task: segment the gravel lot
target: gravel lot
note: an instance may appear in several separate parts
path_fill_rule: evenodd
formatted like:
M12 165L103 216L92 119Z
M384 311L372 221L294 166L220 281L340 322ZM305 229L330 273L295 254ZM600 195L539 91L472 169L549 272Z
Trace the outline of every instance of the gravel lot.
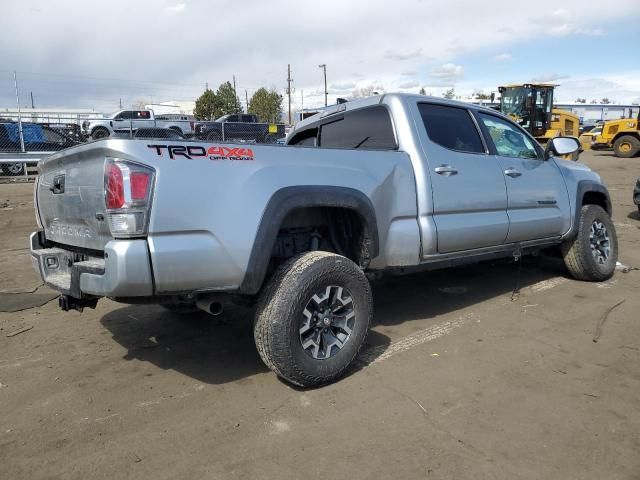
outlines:
M356 369L339 383L316 390L298 390L280 382L261 362L253 346L251 311L236 309L216 318L198 314L187 318L150 306L126 306L103 299L95 310L65 313L58 310L55 294L40 285L28 259L27 234L35 229L31 184L0 184L0 430L0 476L7 479L236 478L327 478L378 479L443 478L640 479L640 271L618 272L612 280L598 285L568 280L561 262L547 258L524 258L519 276L517 263L499 262L403 277L387 277L375 283L375 326ZM640 268L640 218L630 195L640 172L640 159L616 159L609 153L586 152L582 159L601 174L611 191L622 263Z

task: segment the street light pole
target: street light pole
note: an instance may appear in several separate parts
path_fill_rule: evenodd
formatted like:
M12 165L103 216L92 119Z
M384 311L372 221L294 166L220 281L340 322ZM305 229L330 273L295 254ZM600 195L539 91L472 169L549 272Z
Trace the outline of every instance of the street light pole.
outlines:
M326 64L320 64L322 65L318 65L318 67L323 69L324 81L324 85L325 107L328 105L327 100L327 94L328 96L327 87L327 83L326 68Z

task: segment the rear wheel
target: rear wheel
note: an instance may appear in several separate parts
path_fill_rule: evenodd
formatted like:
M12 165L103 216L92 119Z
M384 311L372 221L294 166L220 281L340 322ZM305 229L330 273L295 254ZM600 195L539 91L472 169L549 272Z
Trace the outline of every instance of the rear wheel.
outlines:
M565 264L571 275L576 279L586 281L602 281L611 277L614 273L618 255L617 235L612 221L607 212L601 207L597 205L584 205L581 209L577 234L573 240L562 245L562 251Z
M254 335L257 348L264 363L280 377L296 385L307 387L331 383L341 377L356 357L366 338L372 315L372 297L369 283L361 269L349 259L332 253L316 251L302 254L289 260L279 268L262 292L259 299L254 327Z
M634 136L628 135L624 135L615 140L613 147L615 156L623 158L630 158L636 156L640 151L640 140Z
M1 168L3 174L9 176L16 176L24 174L24 167L25 169L24 163L16 162L18 163L5 163L1 164L0 168Z
M210 132L206 135L206 139L210 141L221 141L222 139L221 133L219 132L213 131L215 132Z

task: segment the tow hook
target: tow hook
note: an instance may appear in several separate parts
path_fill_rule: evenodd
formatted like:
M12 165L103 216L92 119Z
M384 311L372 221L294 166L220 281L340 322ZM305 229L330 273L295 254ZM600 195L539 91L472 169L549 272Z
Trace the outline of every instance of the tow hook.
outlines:
M95 309L98 299L96 298L87 298L79 299L66 295L61 295L58 299L59 306L63 311L76 310L82 312L85 307Z

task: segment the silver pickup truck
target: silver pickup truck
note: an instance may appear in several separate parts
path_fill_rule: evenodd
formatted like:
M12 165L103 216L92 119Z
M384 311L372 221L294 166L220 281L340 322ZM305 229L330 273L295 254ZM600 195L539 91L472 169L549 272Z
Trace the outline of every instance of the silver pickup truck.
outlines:
M125 303L157 303L177 312L198 308L218 315L227 303L246 299L256 302L254 337L263 362L286 381L302 386L323 385L339 378L356 357L366 337L372 317L372 296L368 279L385 271L404 273L502 257L515 257L558 245L570 274L578 280L601 281L612 276L618 255L609 194L598 175L582 164L559 157L576 153L580 145L575 138L555 137L544 150L528 133L505 116L483 107L422 96L390 94L337 105L298 124L288 137L288 146L108 139L67 149L41 162L36 191L36 214L41 229L30 236L33 265L47 284L61 292L60 305L64 310L94 307L101 296Z

